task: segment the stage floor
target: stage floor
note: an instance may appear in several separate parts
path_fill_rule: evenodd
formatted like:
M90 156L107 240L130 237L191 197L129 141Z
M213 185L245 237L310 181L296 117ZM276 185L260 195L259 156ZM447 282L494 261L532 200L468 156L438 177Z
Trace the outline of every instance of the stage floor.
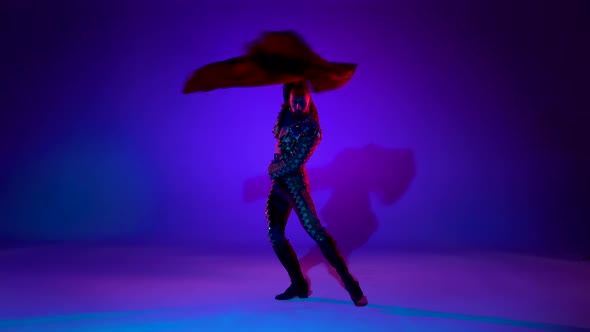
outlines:
M0 250L0 331L306 331L421 331L477 332L498 331L585 331L590 328L590 261L569 260L500 253L465 252L461 254L360 252L352 256L349 262L351 270L358 278L369 300L369 306L356 308L344 290L323 263L307 261L305 268L312 283L313 295L306 300L276 301L273 296L288 287L288 277L271 251L257 255L245 254L206 255L182 250L141 247L105 247L39 246Z

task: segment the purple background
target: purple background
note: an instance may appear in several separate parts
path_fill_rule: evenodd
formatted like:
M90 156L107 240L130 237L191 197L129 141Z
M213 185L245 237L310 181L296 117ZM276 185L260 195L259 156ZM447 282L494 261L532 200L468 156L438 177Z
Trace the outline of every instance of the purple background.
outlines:
M299 1L300 7L289 1L80 1L69 1L2 3L3 65L0 134L0 240L6 244L63 241L89 243L143 243L185 245L200 250L269 250L264 212L269 183L265 173L275 145L271 132L281 101L281 86L219 90L204 94L181 95L180 90L189 73L201 65L243 54L243 45L264 30L296 30L327 60L358 63L358 70L349 84L340 90L314 95L325 137L309 164L313 194L322 220L348 253L358 248L393 249L506 249L524 251L590 251L588 96L590 59L587 8L583 1L355 1ZM287 231L299 251L313 244L292 214Z

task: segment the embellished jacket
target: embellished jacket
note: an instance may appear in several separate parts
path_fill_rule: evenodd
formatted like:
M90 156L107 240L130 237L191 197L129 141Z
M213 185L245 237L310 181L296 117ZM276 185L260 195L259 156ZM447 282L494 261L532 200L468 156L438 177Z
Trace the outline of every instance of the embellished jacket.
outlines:
M279 148L280 154L275 154L275 159L269 167L268 171L271 179L279 178L292 175L295 173L302 172L306 163L314 152L321 139L321 130L318 122L309 116L303 120L298 121L286 127L286 129L278 139Z

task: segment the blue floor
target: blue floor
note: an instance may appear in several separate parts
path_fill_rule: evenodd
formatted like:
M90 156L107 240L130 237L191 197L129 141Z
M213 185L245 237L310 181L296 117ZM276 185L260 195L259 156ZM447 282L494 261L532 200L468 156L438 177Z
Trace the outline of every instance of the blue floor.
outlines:
M590 264L583 262L497 253L431 254L391 254L362 252L352 256L349 263L351 270L358 277L370 303L367 307L356 308L346 293L324 264L306 267L314 294L308 299L279 302L272 297L288 286L287 276L271 253L254 256L207 256L145 248L82 248L38 247L0 251L0 331L304 331L482 331L590 331Z

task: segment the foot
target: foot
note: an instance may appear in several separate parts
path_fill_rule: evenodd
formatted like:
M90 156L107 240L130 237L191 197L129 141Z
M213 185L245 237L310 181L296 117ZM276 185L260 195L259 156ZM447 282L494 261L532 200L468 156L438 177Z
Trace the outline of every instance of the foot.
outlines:
M355 305L355 306L360 307L365 306L369 303L366 297L363 293L358 282L359 281L350 281L346 287L345 286L346 289L349 293L352 300Z
M292 299L296 297L303 298L308 298L310 294L310 291L309 286L307 283L303 284L294 284L292 283L284 292L280 294L275 296L276 301L277 300L287 300Z
M356 307L361 307L366 306L368 303L368 299L364 295L359 298L358 297L356 298L351 296L351 298Z

